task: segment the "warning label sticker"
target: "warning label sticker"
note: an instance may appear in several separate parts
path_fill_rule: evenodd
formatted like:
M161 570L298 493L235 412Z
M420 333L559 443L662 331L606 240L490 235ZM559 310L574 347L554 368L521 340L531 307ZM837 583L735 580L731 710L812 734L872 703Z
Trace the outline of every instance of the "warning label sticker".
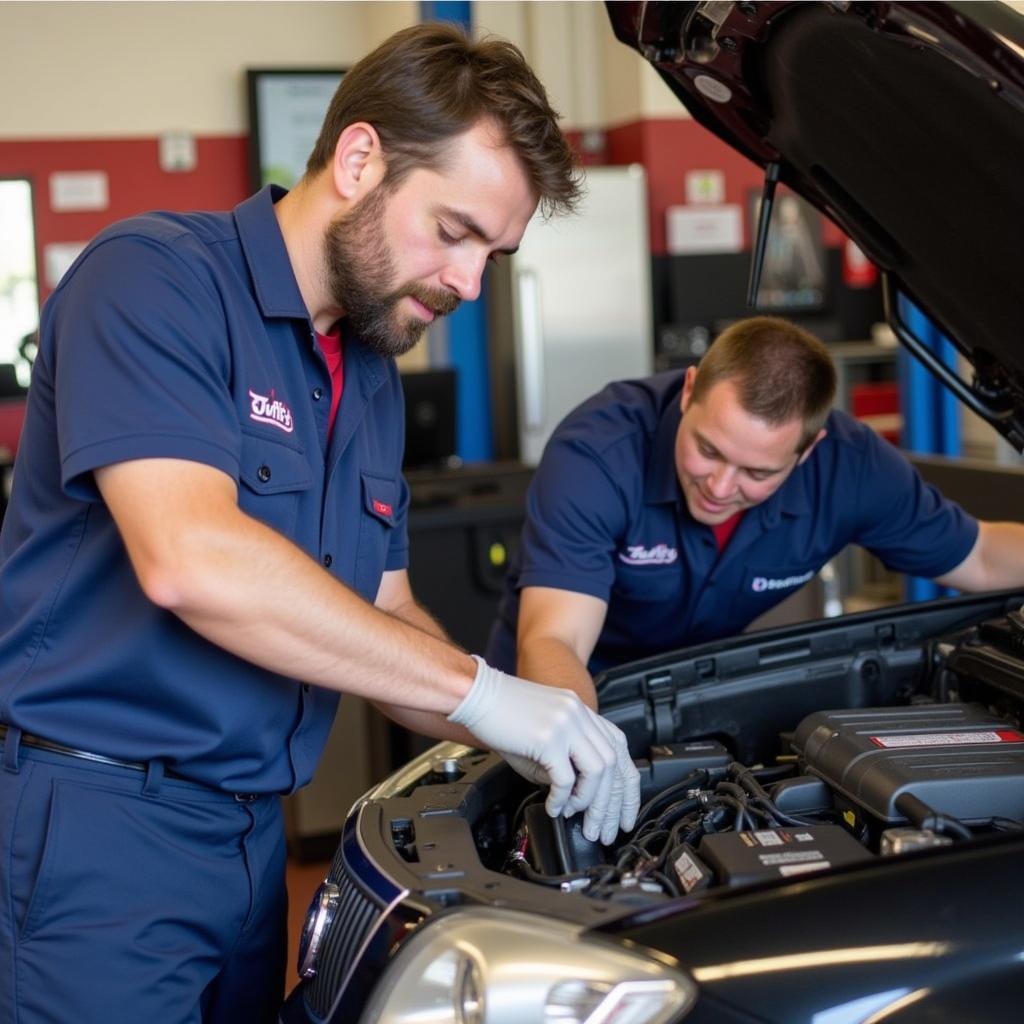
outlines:
M685 851L674 861L674 868L677 876L684 889L688 894L704 877L704 872Z
M760 830L750 833L740 833L741 840L749 847L760 846L765 847L786 845L795 842L808 842L813 841L813 836L807 832L791 832L787 830Z
M823 860L798 864L783 865L779 867L779 874L783 876L789 876L826 869L831 866L830 862Z
M764 866L771 866L818 861L823 860L823 854L818 850L795 850L787 852L759 854L758 859Z
M872 743L881 748L901 748L935 746L949 746L1008 743L1024 743L1024 734L1014 730L990 730L970 732L948 732L901 734L870 737Z

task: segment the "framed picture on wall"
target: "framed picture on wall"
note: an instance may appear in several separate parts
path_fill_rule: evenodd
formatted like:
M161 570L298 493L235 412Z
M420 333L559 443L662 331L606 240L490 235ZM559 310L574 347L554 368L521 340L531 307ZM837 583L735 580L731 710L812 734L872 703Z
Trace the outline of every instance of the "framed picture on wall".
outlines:
M776 195L771 218L760 288L758 294L757 309L764 312L795 313L820 311L826 304L827 274L821 215L810 203L787 189L780 188ZM751 190L748 194L750 237L756 236L761 197L759 190Z
M247 74L249 117L249 156L251 184L255 190L271 183L290 188L301 178L330 102L346 70L342 68L315 69L248 69Z

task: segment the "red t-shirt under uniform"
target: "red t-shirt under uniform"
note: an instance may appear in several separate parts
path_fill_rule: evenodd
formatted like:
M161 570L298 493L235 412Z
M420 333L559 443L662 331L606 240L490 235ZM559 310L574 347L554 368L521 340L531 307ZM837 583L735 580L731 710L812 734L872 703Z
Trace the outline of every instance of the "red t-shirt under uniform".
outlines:
M329 417L328 438L329 443L339 406L344 384L344 365L341 333L339 328L335 333L326 335L316 332L317 341L324 356L330 374L332 387L331 402Z
M715 537L717 548L720 554L724 550L735 531L744 514L744 509L736 513L721 523L711 527Z

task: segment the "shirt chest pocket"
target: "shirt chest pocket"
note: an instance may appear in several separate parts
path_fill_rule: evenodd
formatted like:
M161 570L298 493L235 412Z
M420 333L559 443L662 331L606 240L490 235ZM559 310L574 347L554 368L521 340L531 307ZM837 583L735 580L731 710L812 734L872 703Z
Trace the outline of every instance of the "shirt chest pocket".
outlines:
M620 562L616 567L614 594L622 600L633 602L661 602L678 599L681 586L681 572L678 564L625 565Z
M355 586L362 595L371 601L375 598L384 570L398 511L398 503L400 495L398 480L364 472L361 476L362 510L359 526Z
M294 536L300 499L314 484L313 474L302 450L269 438L243 433L240 471L239 504L242 510L289 537Z

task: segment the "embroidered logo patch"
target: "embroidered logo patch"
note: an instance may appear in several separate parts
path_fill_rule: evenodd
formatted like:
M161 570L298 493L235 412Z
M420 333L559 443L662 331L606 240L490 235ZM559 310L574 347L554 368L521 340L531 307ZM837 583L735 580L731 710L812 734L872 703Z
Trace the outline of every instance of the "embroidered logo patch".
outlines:
M374 499L372 503L373 509L377 514L389 517L393 516L393 510L392 505Z
M751 589L756 593L786 589L804 584L810 580L816 573L813 569L798 575L793 575L781 578L769 578L762 576L754 577L751 583Z
M642 545L628 545L625 551L619 551L618 556L619 560L628 565L667 565L676 562L678 555L677 549L666 544L660 543L649 548Z
M292 413L284 402L276 398L276 391L272 389L269 395L261 395L249 389L248 393L251 401L250 418L255 421L272 425L288 433L292 432L294 428Z

